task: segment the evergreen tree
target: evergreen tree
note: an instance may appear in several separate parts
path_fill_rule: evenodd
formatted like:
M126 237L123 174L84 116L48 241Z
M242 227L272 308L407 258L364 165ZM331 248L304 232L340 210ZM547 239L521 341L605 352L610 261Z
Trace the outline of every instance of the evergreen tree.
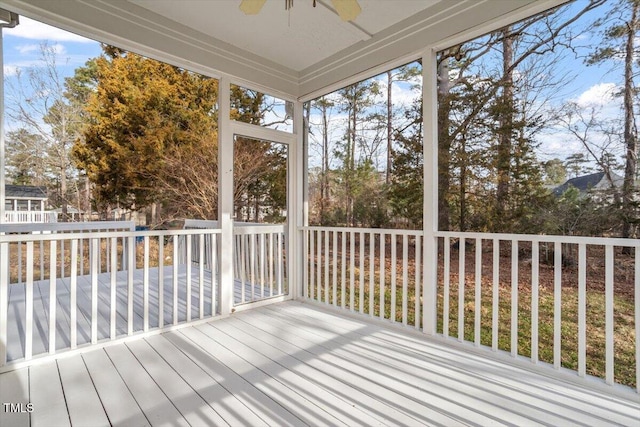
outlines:
M141 56L105 46L105 54L95 60L95 73L98 87L90 94L86 107L86 112L89 122L84 132L84 140L78 140L74 148L74 155L78 165L95 185L94 199L99 207L106 208L115 206L140 208L164 199L163 189L156 183L167 182L167 176L180 180L175 174L176 168L167 168L166 159L180 157L176 151L182 149L211 154L211 147L217 146L216 112L214 108L217 100L217 81ZM213 168L217 159L207 157L199 158Z
M422 107L421 98L405 113L411 124L404 132L397 132L394 138L397 144L392 154L392 178L389 189L389 200L396 220L401 219L407 219L407 228L422 228L423 218L423 201L424 197L423 168Z

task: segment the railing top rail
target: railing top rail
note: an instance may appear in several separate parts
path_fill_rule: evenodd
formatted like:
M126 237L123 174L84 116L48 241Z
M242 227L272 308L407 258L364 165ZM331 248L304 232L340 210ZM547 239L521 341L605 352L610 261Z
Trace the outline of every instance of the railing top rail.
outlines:
M190 219L185 219L183 228L188 229L188 228L192 229L209 228L218 228L219 226L217 220L210 220Z
M64 231L85 231L128 230L135 231L135 223L132 221L95 221L93 222L45 223L29 224L4 224L0 225L0 232L11 233L19 233L39 231L49 231L53 232Z
M234 221L234 235L261 234L281 233L285 231L285 224L254 223L242 222ZM218 228L218 221L212 220L200 220L186 219L184 225L184 229L193 229L214 228Z
M607 245L627 247L640 247L640 239L632 239L601 237L571 236L549 235L513 234L505 233L471 232L444 231L436 231L433 236L440 237L491 240L495 239L507 241L552 242L575 244L600 245ZM390 229L372 228L340 227L310 226L298 227L299 231L329 231L342 232L386 234L405 235L425 235L423 230Z
M360 233L361 232L367 233L384 234L407 235L416 236L420 235L421 237L425 232L422 230L392 229L372 228L341 227L311 226L306 226L297 228L301 231L325 231L348 232Z
M208 220L190 219L186 219L184 223L184 228L218 228L218 220ZM234 227L263 227L280 226L284 226L284 224L261 223L234 221L233 223Z
M257 224L250 226L246 225L234 227L234 235L262 234L282 233L286 230L284 225L262 224Z
M182 230L158 230L136 231L111 231L89 232L75 233L53 234L26 234L0 235L0 243L6 243L35 241L52 241L84 239L109 238L120 238L154 236L197 235L212 235L221 233L220 229L184 229Z
M466 232L444 231L438 231L433 234L438 237L478 239L490 240L495 239L509 241L550 242L554 242L574 244L601 245L606 245L628 247L640 247L640 239L609 238L605 237L566 236L552 235L538 235L518 234L496 233Z

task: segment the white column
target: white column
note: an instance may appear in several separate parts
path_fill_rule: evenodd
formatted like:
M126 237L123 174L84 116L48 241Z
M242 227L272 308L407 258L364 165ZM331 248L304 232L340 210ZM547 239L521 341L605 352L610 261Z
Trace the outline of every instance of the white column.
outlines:
M438 182L438 149L437 126L437 73L436 52L429 48L423 55L422 61L423 89L423 121L424 137L423 141L424 189L423 213L424 251L423 257L424 263L423 287L424 291L423 324L423 332L429 335L435 335L437 328L437 241L434 233L438 230L438 194L437 190Z
M233 138L230 120L230 81L224 77L219 80L218 153L218 218L221 231L220 242L218 246L220 267L219 276L219 291L220 311L223 316L231 313L233 306L233 291L234 285L233 258L233 222L234 198L233 165L234 161Z
M4 85L4 74L3 51L3 43L2 34L3 28L12 28L19 24L18 14L2 9L2 19L0 22L0 92L0 225L6 221L5 214L6 207L5 204L6 197L5 186L5 136L4 132L5 128L5 124Z
M303 295L302 288L304 284L303 270L302 266L305 261L303 251L303 233L299 229L307 224L307 214L306 187L307 183L306 164L305 130L303 118L303 103L298 101L294 103L294 124L295 142L290 149L291 169L288 179L290 187L290 199L288 210L290 216L289 220L291 253L295 255L290 264L290 270L292 279L290 289L293 299L298 299Z
M5 187L5 139L4 130L5 126L4 83L4 74L2 29L6 27L12 28L19 22L16 14L10 14L10 22L2 22L0 25L0 78L0 119L0 225L6 222L5 213L6 209L5 202L6 198ZM6 364L7 355L6 346L8 334L7 326L8 312L8 289L10 276L9 271L9 243L0 243L0 367Z
M8 334L7 328L8 306L9 256L8 243L0 243L0 366L4 366L7 358L6 346ZM2 27L0 27L0 76L2 76L0 84L0 226L6 221L5 214L5 157L4 120L4 77Z

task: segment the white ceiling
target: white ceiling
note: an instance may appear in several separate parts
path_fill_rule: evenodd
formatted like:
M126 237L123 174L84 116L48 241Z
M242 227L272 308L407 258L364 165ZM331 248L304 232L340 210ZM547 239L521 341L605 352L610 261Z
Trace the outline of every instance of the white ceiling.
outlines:
M193 0L129 0L133 3L181 24L260 56L270 59L284 66L299 72L328 57L361 41L365 41L381 31L437 3L442 0L359 0L363 12L352 22L344 22L336 15L330 0L317 0L315 9L312 0L294 0L294 7L286 11L284 0L268 0L258 15L246 15L239 10L240 0L215 0L211 1Z
M567 0L358 0L363 10L354 22L343 22L334 11L330 0L316 0L317 8L312 7L313 0L295 0L292 10L286 12L284 0L268 0L258 15L244 15L238 8L241 0L0 0L0 7L100 41L114 45L209 75L228 75L239 83L267 89L273 94L291 98L299 98L318 93L356 75L375 69L381 65L411 57L417 58L428 46L438 45L453 37L470 37L559 4Z

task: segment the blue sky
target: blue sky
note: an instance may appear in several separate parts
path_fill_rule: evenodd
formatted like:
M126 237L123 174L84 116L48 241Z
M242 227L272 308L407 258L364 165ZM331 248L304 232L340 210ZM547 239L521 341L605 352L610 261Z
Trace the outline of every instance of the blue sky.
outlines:
M73 70L79 66L83 65L88 59L99 55L101 51L100 44L94 41L60 29L21 16L19 25L12 29L3 29L4 55L4 67L5 75L9 77L14 74L17 67L29 67L37 64L40 57L40 45L45 41L50 45L55 47L57 54L57 62L65 76L73 75Z

